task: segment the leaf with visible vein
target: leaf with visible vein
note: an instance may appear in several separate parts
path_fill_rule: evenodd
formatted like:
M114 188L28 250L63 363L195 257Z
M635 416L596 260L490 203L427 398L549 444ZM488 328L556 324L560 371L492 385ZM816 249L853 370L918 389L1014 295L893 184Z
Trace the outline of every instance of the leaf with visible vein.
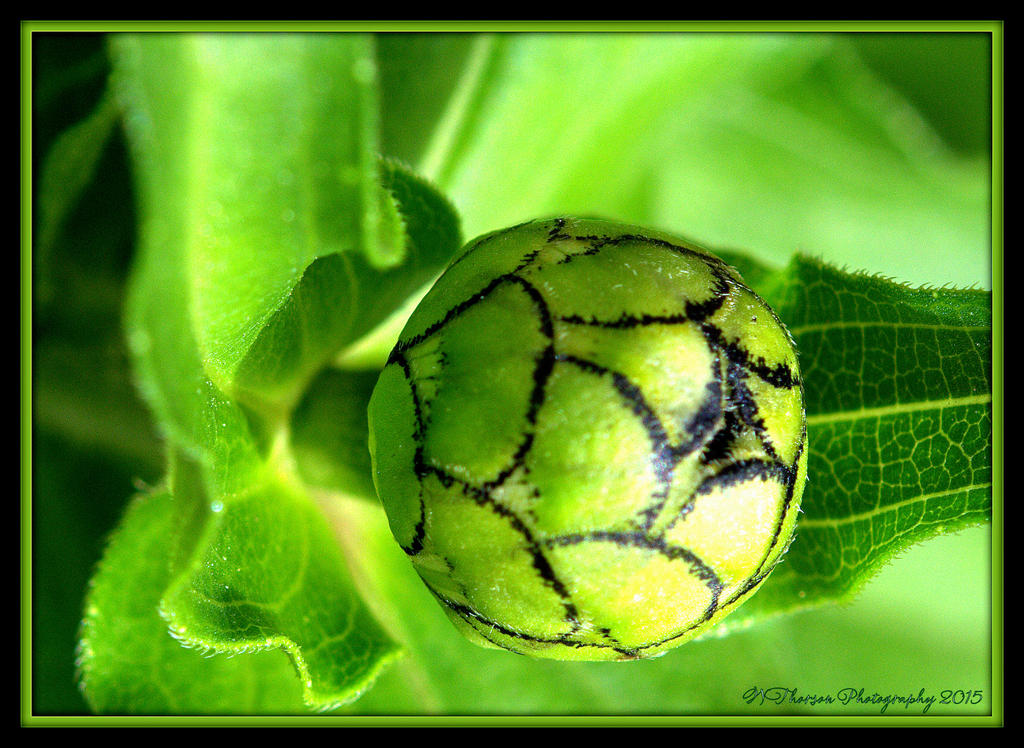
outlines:
M991 520L992 456L992 368L991 294L987 291L913 288L866 274L848 273L799 255L787 268L772 275L757 265L740 269L761 281L762 292L788 326L799 351L807 403L809 442L809 476L796 537L785 559L756 597L723 623L723 632L758 616L849 597L888 560L917 541Z
M322 711L356 699L401 652L363 603L332 530L312 498L270 475L229 501L211 500L205 491L201 472L185 458L173 458L169 489L135 500L108 548L88 600L81 642L82 680L88 699L99 712L116 713L299 711L302 705ZM273 651L282 649L290 658L290 664Z
M280 713L306 711L293 668L282 652L267 652L247 657L203 657L201 652L184 647L170 635L166 621L159 616L160 597L170 580L170 547L167 539L175 536L182 518L178 502L166 490L135 496L105 552L87 595L78 659L83 694L94 711L101 714L188 714L273 712Z
M278 648L286 650L298 672L306 704L322 711L353 700L369 687L382 669L402 652L382 629L362 601L336 539L319 508L303 490L270 476L230 502L212 504L213 511L199 510L201 529L191 528L177 565L178 570L159 605L173 635L190 646L218 653L247 654ZM175 499L184 502L201 500L196 484L180 479L175 484Z

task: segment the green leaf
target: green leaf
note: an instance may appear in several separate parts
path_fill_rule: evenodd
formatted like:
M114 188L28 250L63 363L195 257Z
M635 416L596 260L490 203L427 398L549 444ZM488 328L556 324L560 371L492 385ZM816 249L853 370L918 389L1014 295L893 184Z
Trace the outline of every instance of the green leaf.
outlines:
M919 283L989 284L989 172L987 158L964 160L948 153L918 114L870 75L843 34L621 34L500 34L470 59L447 114L435 125L435 146L422 159L419 171L436 180L458 208L468 237L547 215L596 216L664 229L711 247L747 247L779 266L797 250L816 252L837 265L848 263ZM931 262L916 259L925 247Z
M376 503L377 498L372 479L368 440L367 407L380 370L353 371L330 369L321 373L313 382L292 414L291 429L291 449L299 474L309 486L361 497Z
M104 96L91 114L83 120L62 133L47 152L42 168L36 200L39 219L34 241L35 268L44 275L37 280L36 293L44 302L50 299L54 292L49 268L55 243L71 212L94 177L95 170L117 122L118 111L111 96Z
M462 69L477 39L474 34L454 33L386 33L375 35L379 75L381 107L381 148L384 153L408 163L416 163L426 150L431 133L430 125L441 116L459 79L456 72Z
M199 475L188 490L175 486L175 499L182 500L187 492L207 497L196 511L203 520L184 524L182 566L194 570L177 579L163 606L179 637L195 646L212 650L245 651L263 647L285 647L301 672L307 701L322 708L354 697L394 654L393 646L374 624L356 594L319 510L305 496L269 477L267 455L261 450L244 409L227 397L204 375L178 285L180 266L169 252L157 259L156 253L144 254L133 281L129 307L130 333L144 390L168 436L198 463ZM239 608L217 595L233 589L258 604ZM337 656L337 649L351 646L355 656ZM296 564L309 564L309 574L301 573ZM349 635L347 626L357 624L357 630ZM275 615L267 617L266 609L274 608Z
M407 261L400 268L365 279L363 287L374 291L372 297L363 299L363 307L374 320L397 308L391 319L343 353L339 361L344 369L323 371L311 383L291 414L291 448L300 474L310 485L377 500L370 473L366 408L381 367L395 342L406 315L400 305L415 291L438 273L443 263L453 256L461 244L458 220L451 206L434 188L396 161L384 160L382 164L383 183L401 213L408 251Z
M314 374L340 350L368 333L432 276L460 245L457 220L445 200L399 163L377 161L375 79L370 41L365 35L222 35L118 38L114 44L118 88L136 150L146 226L154 228L151 243L180 244L190 322L206 373L224 394L273 415L292 406ZM252 66L252 60L267 56L276 61L272 66Z
M988 32L950 34L906 33L861 33L850 35L853 44L873 70L877 71L910 101L933 125L948 143L959 151L983 153L991 151L992 128L991 121L992 69L986 64L977 64L991 59L993 39ZM954 108L950 106L949 91L956 91L958 102Z
M398 219L380 191L377 163L375 73L370 38L362 34L118 35L113 42L116 88L134 147L147 243L180 243L189 315L205 370L224 393L271 409L292 403L309 377L343 344L359 334L365 316L357 299L359 263L381 269L404 259L401 249L387 246L401 236L392 224Z
M869 274L847 273L810 258L798 256L783 270L760 276L765 295L788 326L799 350L807 403L809 443L808 481L795 539L786 558L755 598L724 622L723 631L764 615L849 598L884 564L920 540L991 520L992 484L992 367L991 293L974 290L914 288ZM764 270L752 265L747 274L756 277Z
M142 251L130 280L126 309L126 329L140 388L163 434L205 467L213 495L229 494L241 490L254 481L263 461L246 415L239 405L225 396L206 374L193 332L183 288L187 287L183 257L175 241L148 244Z
M124 497L130 495L140 483L140 465L149 476L159 476L162 466L159 461L150 464L82 443L37 422L33 429L32 460L37 467L32 474L32 593L31 597L32 645L32 707L35 714L77 714L87 710L75 671L75 653L82 617L84 592L94 572L102 550L102 541L124 512Z
M356 699L400 652L360 600L337 541L319 508L306 495L272 478L227 502L207 499L199 472L183 460L175 460L170 490L136 499L111 543L92 585L82 636L82 682L91 704L99 711L135 713L190 712L300 711L300 706L325 710ZM268 656L279 648L291 659ZM202 654L217 654L208 668Z
M293 660L307 705L324 710L355 699L400 652L363 604L333 533L319 508L303 492L271 477L228 502L215 501L196 510L203 530L189 528L182 536L180 574L173 580L161 602L161 611L176 639L205 650L236 654L283 647ZM197 487L186 480L175 481L175 499L196 501Z
M134 497L91 582L86 603L78 661L83 691L94 712L105 714L167 714L289 712L304 711L301 685L282 652L268 652L242 657L204 657L202 651L186 648L169 634L167 623L159 614L161 594L171 580L171 544L167 541L180 533L183 516L177 500L164 490Z
M122 106L136 167L141 216L139 250L129 282L125 324L140 388L163 434L203 466L211 493L217 497L243 490L254 481L263 461L246 413L211 380L200 350L197 327L193 324L191 300L192 280L189 270L190 228L182 219L191 208L187 186L190 178L178 141L186 130L187 109L180 105L191 84L189 70L196 66L190 49L201 42L194 37L158 36L117 36L113 42L114 86Z
M137 168L142 217L139 255L129 283L126 325L140 386L170 444L175 522L167 541L173 575L159 586L160 612L176 638L202 651L240 653L282 648L290 655L306 704L323 710L357 697L399 652L363 604L321 512L295 478L287 442L286 413L314 373L347 342L369 329L433 274L458 244L458 228L450 209L430 188L398 165L370 160L371 190L357 167L369 139L330 124L337 116L356 129L372 82L364 37L322 37L170 36L118 37L113 46L115 88L123 110ZM281 205L312 210L300 233L282 229ZM281 67L252 73L252 91L243 83L252 58L280 54ZM252 339L236 348L215 343L234 324L242 324ZM354 75L354 101L331 99ZM133 710L160 709L139 696L130 703ZM272 155L246 163L258 143ZM92 698L98 703L123 703L106 691ZM219 701L229 711L245 708L227 696ZM150 528L123 531L127 542ZM223 221L212 232L210 221L224 209ZM303 90L290 98L289 80ZM317 156L303 149L328 148ZM98 688L117 690L110 680Z

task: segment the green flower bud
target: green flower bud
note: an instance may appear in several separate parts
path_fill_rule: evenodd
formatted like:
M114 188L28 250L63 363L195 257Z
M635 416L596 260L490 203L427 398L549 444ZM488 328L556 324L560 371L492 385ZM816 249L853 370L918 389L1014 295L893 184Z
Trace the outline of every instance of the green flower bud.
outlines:
M540 657L579 660L620 660L657 656L707 630L754 592L783 556L792 538L806 475L806 433L802 386L793 341L772 310L719 258L669 235L608 222L565 218L527 223L475 239L450 265L412 315L379 378L368 410L375 485L395 537L454 624L476 643Z

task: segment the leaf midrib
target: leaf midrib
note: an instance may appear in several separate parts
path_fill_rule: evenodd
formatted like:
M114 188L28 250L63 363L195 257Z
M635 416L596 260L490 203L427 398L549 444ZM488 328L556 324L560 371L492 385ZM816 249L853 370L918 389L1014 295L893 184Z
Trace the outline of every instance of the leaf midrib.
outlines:
M874 408L866 408L813 415L807 416L807 426L827 425L833 423L870 418L881 418L887 416L921 411L972 405L982 405L991 403L992 397L990 393L939 400L929 400L890 405Z
M899 502L876 507L868 511L853 515L848 515L838 518L802 518L798 523L801 530L811 528L832 528L856 522L869 520L881 514L931 500L968 492L974 490L992 487L991 481L983 483L971 484L929 494L921 494Z
M886 328L901 329L915 329L941 331L983 332L988 333L992 330L990 326L969 326L936 324L908 322L874 321L858 321L852 322L836 321L814 324L807 324L789 328L791 334L797 336L809 333L846 329Z

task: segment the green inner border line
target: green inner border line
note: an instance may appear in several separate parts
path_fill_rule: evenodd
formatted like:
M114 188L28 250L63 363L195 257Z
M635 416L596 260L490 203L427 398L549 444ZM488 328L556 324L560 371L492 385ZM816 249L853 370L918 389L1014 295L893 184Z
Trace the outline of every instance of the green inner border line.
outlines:
M873 20L839 21L818 20L794 21L721 20L715 21L689 20L614 20L565 21L561 20L407 20L289 21L148 21L144 20L92 21L39 21L22 21L22 26L30 31L75 31L120 32L151 31L174 32L197 31L273 31L310 32L323 31L374 32L497 32L510 33L533 32L676 32L680 31L741 33L752 32L841 32L904 31L927 32L983 32L1002 33L1002 21L883 21Z
M441 726L711 726L1003 726L1003 571L1003 380L1004 144L1004 24L1003 20L961 21L404 21L74 21L22 20L20 37L21 171L20 343L21 527L21 725L26 726ZM983 717L910 716L742 717L700 716L640 717L498 716L380 717L314 716L276 717L146 717L34 716L31 703L31 602L32 529L31 524L32 280L31 223L32 215L31 132L32 34L43 32L201 32L484 32L507 33L538 32L658 32L778 33L925 32L983 32L992 34L992 182L993 390L993 506L992 561L994 593L992 599L993 713Z

